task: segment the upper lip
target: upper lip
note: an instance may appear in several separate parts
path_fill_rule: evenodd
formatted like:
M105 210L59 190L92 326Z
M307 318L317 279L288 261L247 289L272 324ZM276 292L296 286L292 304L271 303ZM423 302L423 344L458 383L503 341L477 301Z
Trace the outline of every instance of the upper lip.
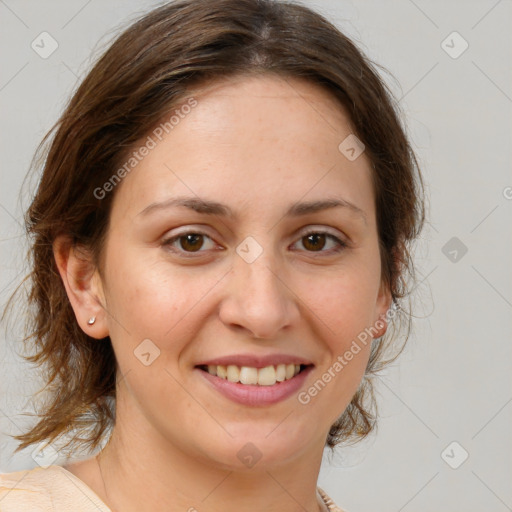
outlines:
M311 361L301 357L293 355L284 354L254 355L248 354L240 354L236 355L229 355L203 361L195 366L219 365L223 366L234 365L240 367L245 366L247 367L262 368L269 366L275 366L281 364L291 364L312 365Z

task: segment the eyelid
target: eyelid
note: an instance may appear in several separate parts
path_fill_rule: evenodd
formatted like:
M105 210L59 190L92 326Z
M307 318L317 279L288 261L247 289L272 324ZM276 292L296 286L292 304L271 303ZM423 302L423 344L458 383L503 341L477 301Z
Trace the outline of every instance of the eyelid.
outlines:
M312 225L298 231L297 234L300 234L302 236L306 236L312 233L320 233L332 236L339 239L343 238L342 242L343 241L348 240L348 236L338 230L334 230L334 228L328 229L330 228L326 226L322 226Z

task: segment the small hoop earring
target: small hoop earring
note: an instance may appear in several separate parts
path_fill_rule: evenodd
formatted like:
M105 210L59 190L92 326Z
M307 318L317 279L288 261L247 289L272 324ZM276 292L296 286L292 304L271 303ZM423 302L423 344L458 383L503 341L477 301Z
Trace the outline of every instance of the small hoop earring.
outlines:
M97 318L93 316L93 317L90 318L87 323L89 324L87 325L93 325L96 319Z

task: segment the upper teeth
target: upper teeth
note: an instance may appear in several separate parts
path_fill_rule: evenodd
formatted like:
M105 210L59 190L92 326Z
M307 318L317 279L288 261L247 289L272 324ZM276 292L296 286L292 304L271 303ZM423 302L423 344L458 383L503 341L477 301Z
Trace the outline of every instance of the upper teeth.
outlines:
M220 365L208 365L208 373L227 380L231 382L239 382L243 384L255 385L257 384L267 386L293 378L300 370L300 364L280 364L276 366L268 366L263 368L259 368L231 365L226 366Z

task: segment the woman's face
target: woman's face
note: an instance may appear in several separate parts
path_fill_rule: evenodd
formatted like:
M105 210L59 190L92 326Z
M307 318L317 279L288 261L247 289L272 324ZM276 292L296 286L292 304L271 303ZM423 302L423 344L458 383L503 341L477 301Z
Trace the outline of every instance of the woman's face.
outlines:
M107 313L102 320L108 329L122 376L118 390L118 427L226 467L243 468L250 456L260 464L282 463L323 447L329 428L348 405L363 376L372 341L362 334L372 326L374 337L385 332L379 319L389 308L389 295L381 285L381 270L370 162L351 139L340 145L352 132L347 115L326 92L307 82L264 76L219 82L190 92L193 98L166 127L140 142L149 148L115 190L100 290ZM325 201L339 201L340 206L309 208ZM302 371L294 377L296 363Z

